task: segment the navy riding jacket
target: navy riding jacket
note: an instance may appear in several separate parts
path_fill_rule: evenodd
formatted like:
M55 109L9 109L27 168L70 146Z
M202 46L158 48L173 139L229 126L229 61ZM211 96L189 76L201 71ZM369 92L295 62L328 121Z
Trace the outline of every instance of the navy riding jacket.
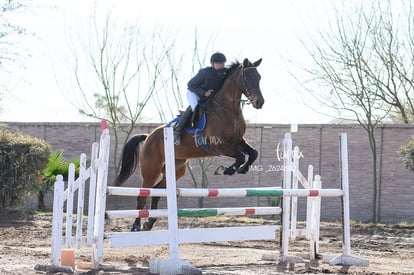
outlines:
M200 97L204 97L204 93L208 90L212 90L216 91L219 87L224 79L226 71L226 69L220 70L216 70L212 67L207 67L200 69L198 73L188 82L187 86L189 91L196 93Z

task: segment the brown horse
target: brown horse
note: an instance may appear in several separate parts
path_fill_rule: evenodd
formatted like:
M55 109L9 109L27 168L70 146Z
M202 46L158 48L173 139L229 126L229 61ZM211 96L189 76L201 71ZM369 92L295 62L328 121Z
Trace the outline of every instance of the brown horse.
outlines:
M245 133L246 127L242 112L242 94L244 94L256 109L262 108L264 101L259 85L261 77L256 68L261 64L261 59L252 63L246 58L242 64L236 62L228 67L226 76L220 88L212 96L206 106L207 124L202 134L207 142L210 137L215 137L214 142L208 144L210 149L206 150L196 144L193 135L184 133L180 145L175 145L175 163L177 180L185 174L186 163L190 158L211 157L217 155L232 157L236 160L230 167L217 169L216 174L231 175L237 173L245 174L258 155L257 151L249 145L243 137ZM131 138L123 148L121 170L115 181L115 185L119 185L126 181L135 170L139 160L142 179L142 188L166 188L166 180L164 174L164 148L163 129L165 125L157 128L148 135L137 135ZM156 219L150 218L143 224L143 230L151 230ZM137 197L137 209L144 209L146 202L146 197ZM136 218L131 231L141 231L140 218ZM157 209L159 197L152 197L151 209ZM144 142L140 151L139 145Z

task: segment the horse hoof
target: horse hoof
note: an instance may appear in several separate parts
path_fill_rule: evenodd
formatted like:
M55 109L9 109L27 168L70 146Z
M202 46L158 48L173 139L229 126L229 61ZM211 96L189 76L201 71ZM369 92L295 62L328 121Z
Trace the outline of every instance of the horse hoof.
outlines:
M217 175L224 175L225 168L224 166L220 166L215 170L214 174Z
M246 174L248 171L249 170L247 165L244 165L240 167L237 171L238 174Z
M143 225L143 231L150 231L152 228L152 226L147 222L146 221Z
M135 225L133 225L131 229L131 232L137 232L141 231L140 227L139 227Z
M235 167L233 166L229 167L224 170L224 175L234 175L236 171Z

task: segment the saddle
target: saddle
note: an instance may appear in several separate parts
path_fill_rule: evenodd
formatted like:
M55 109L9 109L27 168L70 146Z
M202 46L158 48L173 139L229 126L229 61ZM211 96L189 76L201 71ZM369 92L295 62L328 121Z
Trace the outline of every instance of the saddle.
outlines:
M211 154L215 154L211 152L207 138L200 133L205 129L207 122L206 108L206 104L209 100L200 100L194 111L190 120L186 124L184 129L184 133L193 134L196 145L202 148L206 151ZM180 110L180 114L165 126L169 127L173 127L179 122L182 117L183 110Z
M194 134L198 132L202 132L205 128L206 124L206 115L205 108L199 104L200 105L197 105L193 113L191 118L185 125L184 131L185 133ZM179 114L171 121L167 123L167 127L173 127L181 120L182 116L182 115L185 110L179 110Z

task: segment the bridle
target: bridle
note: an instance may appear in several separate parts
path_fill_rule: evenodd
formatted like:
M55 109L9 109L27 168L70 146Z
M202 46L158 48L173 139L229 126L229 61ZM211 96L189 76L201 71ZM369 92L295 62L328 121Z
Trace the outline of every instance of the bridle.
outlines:
M214 99L215 97L220 98L225 100L239 102L241 103L241 107L237 115L236 129L240 129L240 122L241 124L243 120L243 116L242 114L244 106L252 103L252 97L251 99L252 92L256 91L258 89L249 89L247 84L247 80L245 76L245 71L249 70L250 69L254 69L257 67L251 67L243 68L242 66L242 70L239 78L239 80L241 76L241 83L242 93L249 99L234 98L228 97L224 97L217 94L214 94L212 97L213 102L223 111L227 113L227 112L231 112ZM238 133L234 133L233 138L233 140L237 140L236 139L239 135Z
M245 71L249 70L250 69L256 69L256 67L246 67L248 68L243 68L241 73L242 83L243 94L247 97L250 102L254 99L251 98L252 92L258 91L257 90L259 89L249 89L247 85L247 78L245 76Z
M245 68L242 68L241 77L241 83L243 94L249 99L233 98L225 97L215 94L214 93L214 97L216 97L227 100L232 101L237 101L241 102L243 106L251 104L252 100L251 96L253 92L259 90L257 89L249 89L247 83L247 79L245 76L245 71L249 70L250 69L256 69L256 67L249 67Z

